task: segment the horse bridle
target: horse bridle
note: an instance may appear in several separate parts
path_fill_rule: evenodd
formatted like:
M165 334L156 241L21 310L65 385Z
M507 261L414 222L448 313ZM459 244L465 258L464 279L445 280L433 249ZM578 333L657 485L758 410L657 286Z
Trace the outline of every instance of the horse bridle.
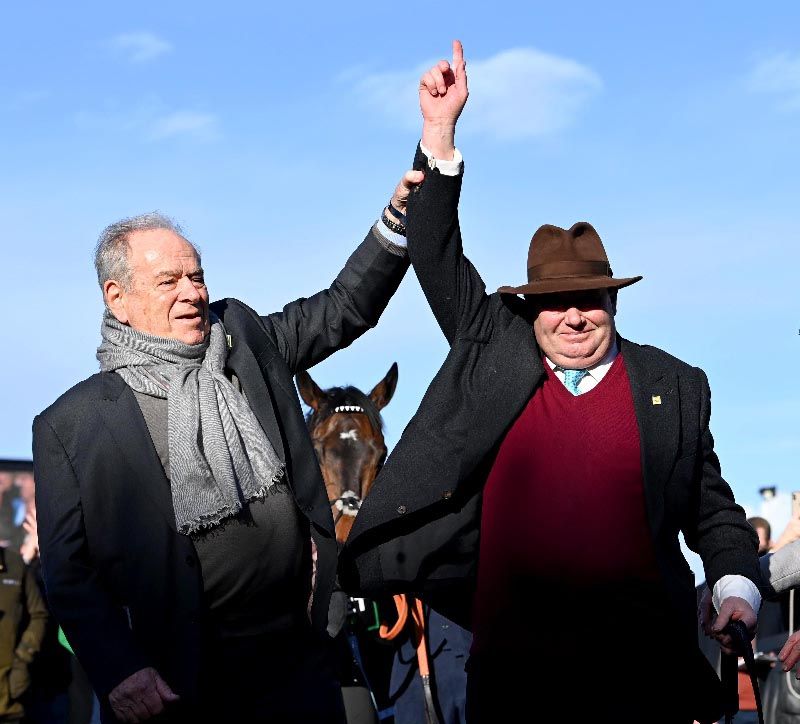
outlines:
M362 498L352 491L347 490L341 496L329 501L331 508L336 507L339 513L334 513L334 524L335 526L344 515L355 517L359 510L362 502Z

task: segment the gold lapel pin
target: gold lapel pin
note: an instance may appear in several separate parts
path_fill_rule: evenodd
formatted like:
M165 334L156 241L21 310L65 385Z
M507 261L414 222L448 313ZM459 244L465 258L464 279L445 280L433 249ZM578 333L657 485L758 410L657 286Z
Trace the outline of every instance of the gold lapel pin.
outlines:
M653 395L652 398L652 404L655 405L660 405L662 404L661 397L660 395Z

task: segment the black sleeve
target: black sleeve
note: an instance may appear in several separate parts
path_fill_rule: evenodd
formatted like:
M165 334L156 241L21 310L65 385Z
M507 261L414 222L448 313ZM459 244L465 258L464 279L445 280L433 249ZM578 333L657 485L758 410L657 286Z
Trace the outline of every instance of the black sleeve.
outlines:
M699 376L700 400L700 437L696 479L699 489L695 497L696 509L689 524L683 531L687 544L702 557L708 585L712 588L722 576L732 574L745 576L759 586L761 580L757 553L758 545L757 534L747 522L744 511L735 501L732 490L722 476L719 460L714 450L714 441L710 429L711 401L707 377L702 370L695 369Z
M308 298L301 298L285 306L283 311L262 318L268 329L272 329L279 349L293 374L316 365L337 350L346 347L366 331L376 325L382 313L401 282L409 265L405 250L390 244L372 227L362 243L353 253L330 287Z
M427 158L418 147L413 168L425 172L425 180L412 194L408 202L407 227L409 255L420 284L437 321L449 343L452 344L458 334L469 335L487 298L483 281L471 262L464 256L458 216L458 206L463 175L447 176L427 166Z

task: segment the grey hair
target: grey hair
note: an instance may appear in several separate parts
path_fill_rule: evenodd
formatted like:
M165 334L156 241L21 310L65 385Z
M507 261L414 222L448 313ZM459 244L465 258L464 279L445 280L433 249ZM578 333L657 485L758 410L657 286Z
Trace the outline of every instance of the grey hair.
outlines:
M132 232L162 229L171 231L185 239L200 257L200 252L197 246L187 239L180 225L173 219L158 212L150 212L114 222L105 228L96 243L94 261L99 285L102 289L105 282L111 279L115 280L125 289L129 288L132 280L131 270L128 261L129 237Z

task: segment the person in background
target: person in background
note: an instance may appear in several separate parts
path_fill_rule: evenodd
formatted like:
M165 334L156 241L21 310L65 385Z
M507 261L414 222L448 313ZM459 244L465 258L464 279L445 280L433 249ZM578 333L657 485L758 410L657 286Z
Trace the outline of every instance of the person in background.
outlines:
M16 489L14 485L14 472L2 470L0 473L0 546L12 546L16 548L14 538L17 532L14 522L16 506Z
M771 541L771 525L764 517L754 516L747 519L759 537L760 588L765 598L759 617L757 630L761 632L760 642L767 644L766 651L774 649L775 636L783 637L788 627L788 593L800 585L800 516L793 515L776 541ZM715 637L713 626L716 616L712 601L712 593L704 583L698 586L698 618L701 629L711 638ZM788 645L796 640L793 634ZM800 643L800 635L796 639Z
M759 542L758 551L759 556L763 555L771 550L773 543L771 539L771 525L765 518L758 516L754 516L747 519L747 522L753 527L757 534Z
M769 548L769 552L775 553L790 544L800 539L800 512L792 515L781 533Z
M30 669L31 679L31 687L26 696L25 707L26 711L25 724L66 724L71 716L69 693L70 688L73 683L71 654L59 643L59 625L48 609L48 618L39 653ZM46 606L47 602L45 589L41 574L41 562L39 557L38 534L35 505L32 500L22 526L24 538L20 551L24 561L35 581ZM34 476L30 475L31 483Z
M760 557L764 596L768 599L786 602L790 593L800 587L800 517L793 515L769 553ZM779 651L778 658L784 671L790 671L800 660L800 630L791 633ZM706 597L701 612L706 630L711 615ZM794 623L797 627L797 604L795 604L795 616ZM800 668L795 675L800 679Z
M42 645L48 621L48 612L33 573L26 565L18 552L8 547L0 547L0 721L20 721L25 715L25 696L31 685L31 667L36 659Z

